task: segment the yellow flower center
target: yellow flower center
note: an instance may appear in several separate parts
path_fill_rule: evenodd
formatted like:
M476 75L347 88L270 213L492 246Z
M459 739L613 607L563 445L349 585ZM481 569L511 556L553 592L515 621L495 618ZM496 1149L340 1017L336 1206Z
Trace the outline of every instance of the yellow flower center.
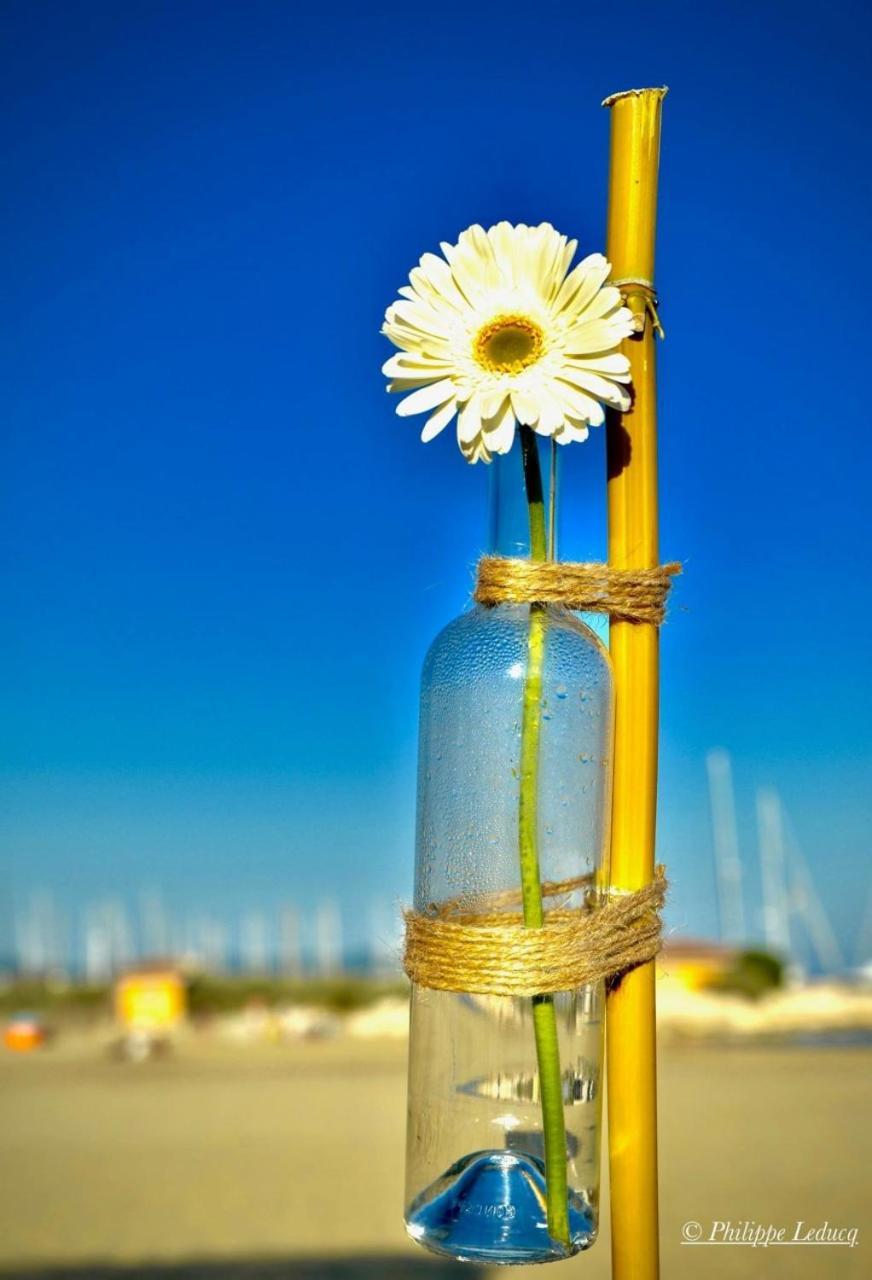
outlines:
M499 315L480 328L473 341L473 355L477 363L489 373L519 373L539 359L544 349L544 335L540 326L529 317L519 314Z

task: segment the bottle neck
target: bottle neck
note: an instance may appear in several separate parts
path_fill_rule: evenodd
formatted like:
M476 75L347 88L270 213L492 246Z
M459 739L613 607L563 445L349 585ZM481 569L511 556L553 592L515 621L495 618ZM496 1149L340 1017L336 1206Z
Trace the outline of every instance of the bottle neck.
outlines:
M536 462L541 482L545 543L545 559L557 558L559 502L557 449L549 438L544 439L530 432L527 438L536 458L528 455L525 467L520 431L509 454L495 456L489 466L489 484L488 551L493 555L530 559L532 543L529 493L532 487L535 495ZM535 558L542 558L538 546Z

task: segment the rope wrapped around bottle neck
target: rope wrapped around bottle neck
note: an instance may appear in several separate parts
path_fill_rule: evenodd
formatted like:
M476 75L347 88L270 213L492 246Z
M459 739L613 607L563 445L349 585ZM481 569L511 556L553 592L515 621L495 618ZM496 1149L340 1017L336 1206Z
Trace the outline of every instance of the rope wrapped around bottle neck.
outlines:
M548 604L561 605L574 611L604 613L619 621L660 625L665 617L666 601L673 577L681 572L681 565L676 562L643 569L617 569L603 563L544 561L484 555L478 562L474 598L477 603L490 606L508 603Z

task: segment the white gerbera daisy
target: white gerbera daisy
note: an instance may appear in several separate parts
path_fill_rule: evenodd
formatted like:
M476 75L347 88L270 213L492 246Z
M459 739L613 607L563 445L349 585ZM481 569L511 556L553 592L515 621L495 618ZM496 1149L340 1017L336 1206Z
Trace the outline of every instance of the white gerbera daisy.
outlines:
M457 416L458 443L466 459L473 462L510 451L518 422L562 443L585 440L589 426L604 422L604 405L628 409L629 362L617 347L632 332L631 312L623 306L618 288L604 284L612 268L601 254L591 254L569 271L577 246L545 222L536 227L501 222L486 231L477 224L462 233L456 245L441 244L443 257L426 253L387 312L382 332L402 351L386 362L382 370L391 380L388 391L411 392L396 408L401 416L429 412L421 440L430 441Z

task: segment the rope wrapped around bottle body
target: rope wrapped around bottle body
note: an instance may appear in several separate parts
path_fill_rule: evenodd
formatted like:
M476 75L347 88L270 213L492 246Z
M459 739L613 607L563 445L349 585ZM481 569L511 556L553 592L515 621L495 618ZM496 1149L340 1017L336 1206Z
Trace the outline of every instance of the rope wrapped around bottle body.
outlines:
M613 978L629 969L653 959L661 947L661 912L667 885L663 867L658 867L654 882L635 892L609 895L601 905L593 898L581 908L554 908L546 911L543 928L525 927L522 915L494 909L464 910L455 902L423 913L406 911L404 970L413 983L432 989L496 996L530 996L570 990L603 979ZM555 896L552 886L543 885L544 898Z

